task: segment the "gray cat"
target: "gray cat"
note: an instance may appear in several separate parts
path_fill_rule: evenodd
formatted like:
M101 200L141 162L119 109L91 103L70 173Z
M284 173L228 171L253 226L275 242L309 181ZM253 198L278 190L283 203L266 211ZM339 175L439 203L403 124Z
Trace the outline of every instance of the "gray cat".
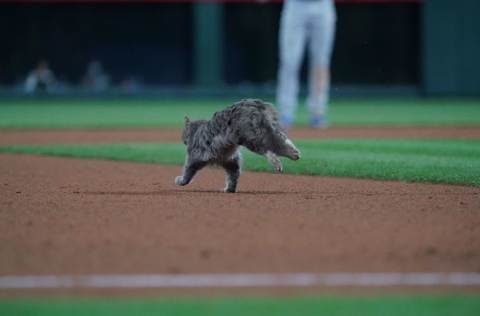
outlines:
M187 147L187 152L183 175L176 177L175 184L183 186L189 184L197 171L206 166L212 164L218 165L224 168L226 172L226 184L224 192L235 192L241 169L241 158L239 146L244 146L255 153L265 156L276 171L282 172L282 164L277 156L281 156L296 160L300 159L300 152L288 138L285 132L278 122L277 113L272 104L255 99L244 99L228 107L222 111L216 112L210 120L203 120L191 121L185 116L185 125L182 135L182 141Z

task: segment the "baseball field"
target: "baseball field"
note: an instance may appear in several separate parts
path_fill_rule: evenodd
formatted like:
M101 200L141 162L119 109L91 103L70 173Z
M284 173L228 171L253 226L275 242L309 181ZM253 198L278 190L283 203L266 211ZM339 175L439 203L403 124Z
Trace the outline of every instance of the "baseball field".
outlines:
M236 194L223 194L224 174L219 168L204 168L190 185L181 188L173 184L185 158L185 147L180 140L183 117L205 119L238 99L136 98L16 98L0 100L0 315L480 315L480 100L473 99L336 99L332 102L328 129L309 129L305 110L300 111L296 126L288 133L302 153L300 161L283 160L284 174L274 173L264 158L243 150L243 171Z

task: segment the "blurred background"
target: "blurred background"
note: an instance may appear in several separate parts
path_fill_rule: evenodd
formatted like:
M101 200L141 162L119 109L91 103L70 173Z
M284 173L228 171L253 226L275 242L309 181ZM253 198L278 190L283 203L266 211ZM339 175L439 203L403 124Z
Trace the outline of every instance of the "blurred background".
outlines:
M274 96L278 57L277 41L282 1L229 0L219 1L147 1L100 1L19 0L15 1L0 1L0 95L43 93L75 95L86 94L231 95ZM480 1L473 0L337 0L337 32L332 64L333 96L396 96L480 96L480 41L478 37L480 29ZM39 89L29 76L34 72L41 74L49 84ZM304 65L302 78L305 84L306 73Z

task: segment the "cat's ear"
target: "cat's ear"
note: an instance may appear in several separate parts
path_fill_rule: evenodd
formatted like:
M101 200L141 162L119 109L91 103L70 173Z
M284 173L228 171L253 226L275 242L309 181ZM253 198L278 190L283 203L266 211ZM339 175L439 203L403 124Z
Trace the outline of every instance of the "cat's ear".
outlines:
M184 120L185 126L188 126L190 123L190 119L186 116L185 115Z

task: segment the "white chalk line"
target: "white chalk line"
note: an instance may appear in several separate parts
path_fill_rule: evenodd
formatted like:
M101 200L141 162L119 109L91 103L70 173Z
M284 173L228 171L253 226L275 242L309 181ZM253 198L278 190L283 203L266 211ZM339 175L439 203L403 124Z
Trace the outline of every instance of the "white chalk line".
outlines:
M116 275L54 275L38 276L34 275L14 276L0 276L0 289L45 289L68 288L184 288L223 287L227 288L246 287L301 287L324 286L358 286L362 287L401 286L480 286L480 273L470 273L456 272L454 273L299 273L277 274L264 273L218 274L182 274L178 275L158 274Z

